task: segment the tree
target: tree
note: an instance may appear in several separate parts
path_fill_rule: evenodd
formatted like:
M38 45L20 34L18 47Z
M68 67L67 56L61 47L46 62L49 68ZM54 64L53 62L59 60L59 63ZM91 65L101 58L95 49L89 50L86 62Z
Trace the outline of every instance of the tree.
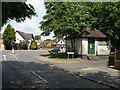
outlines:
M30 49L33 50L37 50L37 45L35 41L34 40L31 42Z
M102 3L98 2L100 3L95 3L90 5L91 4L89 4L92 8L91 11L89 11L92 16L96 18L96 20L93 20L93 24L92 22L93 27L98 29L103 32L103 33L108 35L110 37L112 46L114 47L112 48L120 49L119 45L120 47L120 10L119 12L120 8L120 2L104 2Z
M79 36L81 35L81 31L84 27L88 27L92 29L96 28L97 29L101 31L105 34L111 38L112 44L114 48L119 48L120 44L120 11L119 13L120 7L120 2L53 2L55 3L51 2L50 3L46 2L45 5L47 12L46 12L47 14L43 17L44 21L41 22L41 26L40 27L43 31L42 35L48 35L51 33L49 32L54 32L55 36L69 36L70 39L71 37L71 45L73 49L73 51L75 51L74 38Z
M56 40L56 38L51 41L55 42Z
M36 35L35 38L35 40L41 40L41 36L40 35Z
M46 41L51 41L51 39L45 39L47 40L43 40Z
M3 39L4 41L3 42L5 46L5 48L9 50L12 49L12 45L11 47L12 43L12 41L15 41L16 39L15 35L15 31L13 27L12 27L9 23L5 29L4 33L3 34Z
M32 18L32 16L36 15L35 11L33 6L29 4L28 6L25 2L3 2L2 5L2 17L3 15L2 20L2 26L8 22L8 21L13 20L17 20L15 21L19 22L23 21L27 18L25 17Z
M45 3L45 5L47 12L46 12L47 14L43 17L44 21L41 22L41 26L40 27L44 32L43 31L42 35L48 35L51 33L49 32L54 32L55 35L59 37L60 36L69 36L69 37L71 40L72 51L76 52L75 47L75 40L74 38L82 34L81 33L82 28L86 27L90 27L92 25L88 23L90 22L90 20L95 17L90 16L88 13L87 13L89 9L89 7L87 7L84 3L76 2L57 2L55 3L51 2L49 3Z
M26 49L27 51L28 47L28 44L26 40L24 40L20 41L20 43L18 45L20 49Z

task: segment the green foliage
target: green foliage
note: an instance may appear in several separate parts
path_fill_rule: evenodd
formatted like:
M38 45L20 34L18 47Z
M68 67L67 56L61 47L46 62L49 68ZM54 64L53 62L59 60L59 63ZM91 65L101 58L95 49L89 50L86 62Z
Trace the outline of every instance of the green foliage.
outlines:
M43 30L42 36L43 35L48 35L51 33L49 32L54 32L55 36L68 36L72 38L76 37L81 35L81 31L84 27L95 28L101 31L105 34L109 36L112 42L113 47L115 48L119 48L120 44L120 8L120 2L46 2L44 3L47 11L46 12L47 14L43 17L44 21L40 22L41 24L40 28Z
M35 40L41 40L41 36L40 35L36 35L35 38Z
M43 45L43 47L46 47L47 46L44 42Z
M31 50L37 50L37 45L35 41L32 41L30 47Z
M88 27L89 26L89 22L91 18L92 17L88 15L87 12L89 8L83 4L78 2L61 2L53 3L55 2L51 2L49 3L45 3L45 4L47 11L47 15L46 15L42 18L45 20L41 22L41 26L40 27L44 32L43 31L42 35L48 35L51 33L49 32L54 32L56 36L63 35L61 36L66 36L68 35L73 38L75 36L77 36L81 34L81 29L85 27ZM86 21L87 19L87 23ZM82 6L84 7L81 7Z
M11 45L13 40L14 42L16 38L15 35L15 31L13 27L12 27L9 23L5 29L4 34L3 32L3 37L4 41L3 42L5 46L5 48L9 50L13 48L12 47Z
M20 41L20 43L18 45L20 49L26 49L27 51L28 47L28 44L26 40L24 40Z
M43 40L46 41L51 41L51 39L45 39L47 40Z
M65 53L52 53L46 56L49 58L58 59L68 59L67 56L67 54Z
M51 41L55 42L56 40L56 38L52 40Z
M120 49L119 47L120 45L120 10L119 12L120 8L120 2L104 2L102 3L95 3L93 6L93 7L90 12L93 17L96 17L96 20L93 20L93 27L98 29L109 36L111 40L111 42L114 48L119 49Z
M54 32L55 36L60 37L58 36L62 37L60 36L64 37L62 36L68 36L72 39L76 37L81 35L81 30L85 27L91 27L91 24L89 24L92 18L95 18L91 16L90 17L89 13L87 13L89 9L89 7L87 7L84 3L76 2L51 2L49 3L45 3L46 8L47 12L47 16L46 14L43 18L45 20L41 22L41 26L40 27L44 32L43 31L42 35L48 35L51 33L49 32ZM73 42L71 42L72 49L73 48L75 48L73 44L75 43Z
M41 49L43 46L40 46Z
M2 20L2 25L6 24L9 20L16 20L18 22L24 21L26 18L27 17L28 18L32 18L32 16L36 15L35 11L32 5L29 4L28 6L25 2L3 2L2 5L2 17L3 15Z

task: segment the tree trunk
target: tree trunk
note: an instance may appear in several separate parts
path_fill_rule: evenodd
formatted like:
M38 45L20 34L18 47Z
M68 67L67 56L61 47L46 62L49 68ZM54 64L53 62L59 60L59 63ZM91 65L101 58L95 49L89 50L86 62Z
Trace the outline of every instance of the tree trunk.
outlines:
M69 51L73 51L73 42L71 38L71 50Z
M78 55L78 53L76 52L75 39L72 39L71 37L71 46L72 50L70 51L74 52L74 57L77 57Z

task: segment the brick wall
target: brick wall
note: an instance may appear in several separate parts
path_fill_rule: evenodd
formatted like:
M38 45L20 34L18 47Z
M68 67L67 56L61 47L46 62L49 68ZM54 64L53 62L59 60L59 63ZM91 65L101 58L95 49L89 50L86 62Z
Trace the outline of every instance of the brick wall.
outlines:
M0 50L5 50L5 47L3 43L3 39L1 37L0 40Z

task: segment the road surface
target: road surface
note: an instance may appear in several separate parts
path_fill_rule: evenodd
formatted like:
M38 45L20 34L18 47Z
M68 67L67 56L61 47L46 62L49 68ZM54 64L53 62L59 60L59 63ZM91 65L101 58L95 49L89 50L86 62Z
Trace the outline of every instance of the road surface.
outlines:
M33 57L36 55L46 54L47 52L47 50L33 51L23 51L25 50L19 51L15 51L14 55L13 53L12 55L11 51L10 51L4 50L6 51L2 51L3 58L2 61L2 88L109 88L109 87L96 83L80 77L74 76L76 75L71 74L63 69L52 66L52 64L43 62L36 59Z

